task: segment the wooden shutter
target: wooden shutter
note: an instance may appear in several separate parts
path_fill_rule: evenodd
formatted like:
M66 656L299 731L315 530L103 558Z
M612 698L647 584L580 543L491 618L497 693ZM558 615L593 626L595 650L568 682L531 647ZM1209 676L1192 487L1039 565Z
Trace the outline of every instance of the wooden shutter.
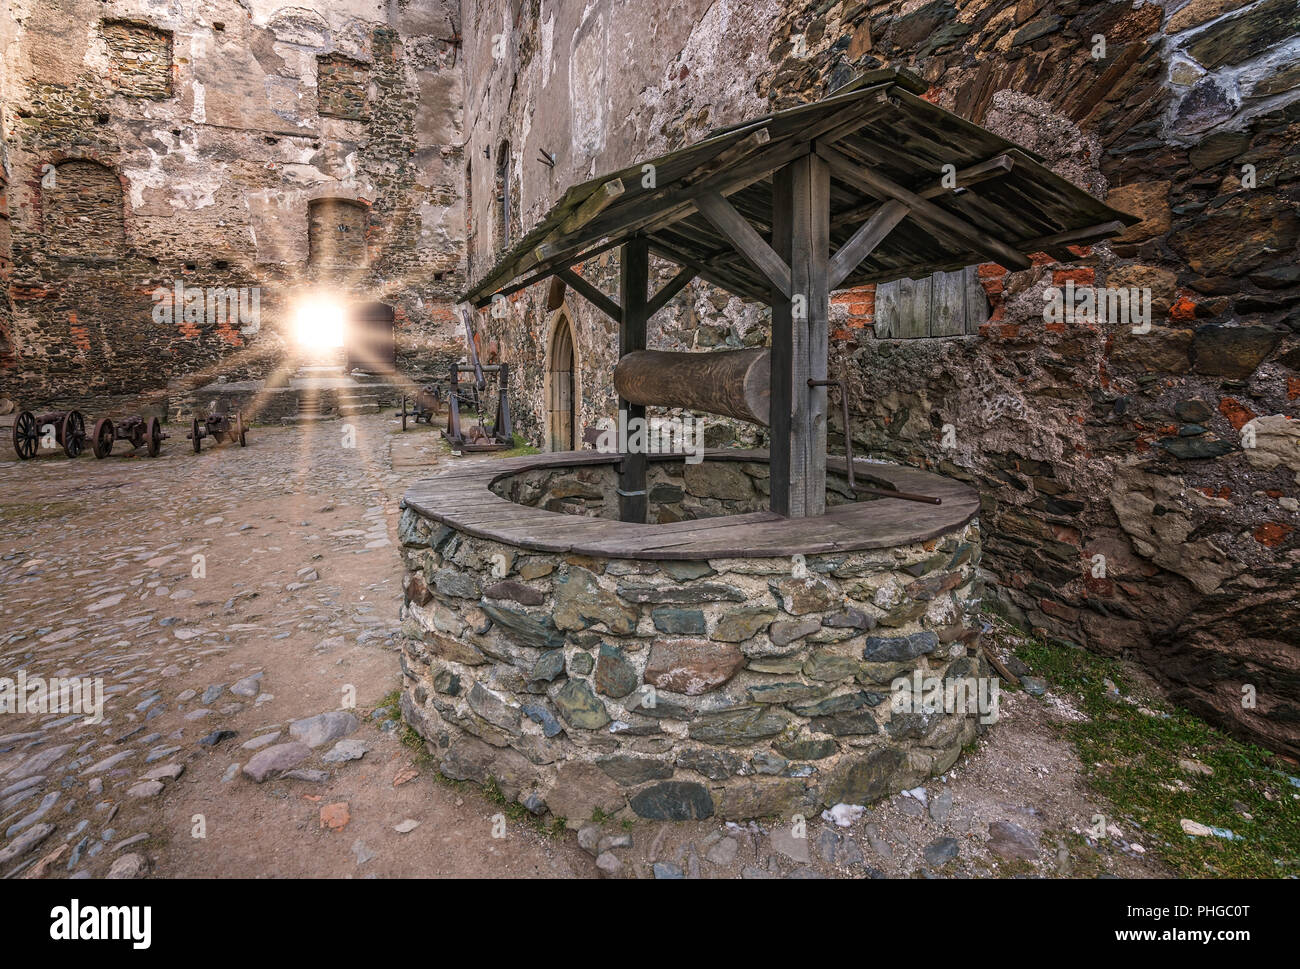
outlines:
M951 273L940 273L918 280L906 278L880 284L876 288L875 315L875 332L879 339L898 339L954 336L976 333L980 324L987 322L989 315L988 302L974 265Z

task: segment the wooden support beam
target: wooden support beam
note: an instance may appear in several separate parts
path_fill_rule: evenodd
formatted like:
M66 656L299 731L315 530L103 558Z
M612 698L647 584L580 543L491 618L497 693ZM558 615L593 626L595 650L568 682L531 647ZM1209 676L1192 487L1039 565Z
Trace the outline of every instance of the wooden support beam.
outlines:
M616 321L622 321L623 311L618 304L607 296L591 283L571 269L566 268L560 270L555 274L604 313Z
M745 285L742 278L735 275L731 268L718 266L714 261L705 262L685 254L659 237L650 240L651 251L656 255L694 271L696 276L729 292L741 292L751 288Z
M815 150L817 155L827 162L835 176L860 190L884 200L893 199L901 202L909 207L911 216L935 228L946 230L976 251L1009 269L1024 270L1031 265L1029 259L1006 243L973 226L964 219L944 209L869 168L858 165L834 147L818 143Z
M749 222L720 194L715 192L702 195L696 202L701 214L751 262L787 299L791 296L791 267L762 238Z
M635 237L622 244L620 260L620 294L622 305L619 335L619 358L646 349L646 324L648 319L649 247L645 237ZM647 511L647 453L644 447L637 452L622 454L618 469L618 486L620 521L645 523ZM635 419L645 420L646 406L631 403L621 398L618 402L620 416L625 413L628 428Z
M508 296L557 274L558 270L547 268L520 278L492 294L479 297L473 304L476 309L490 304L497 295ZM569 265L578 265L620 245L619 240L606 239L597 246L573 252Z
M1014 160L1009 154L1003 154L956 172L956 188L944 188L940 182L926 186L914 188L915 193L928 200L935 198L958 189L965 189L986 180L1007 174L1014 168ZM880 205L876 200L835 215L832 220L832 228L859 221L874 212Z
M696 271L689 267L684 267L667 282L649 301L647 305L647 318L652 317L697 276Z
M680 183L685 186L696 184L721 171L737 164L763 148L770 142L771 136L768 128L761 128L717 155L711 160L683 178Z
M562 234L568 234L578 230L591 222L612 203L624 194L625 188L622 178L614 178L606 182L583 202L559 227L558 232Z
M834 290L880 245L890 232L910 212L907 206L895 200L889 200L879 207L875 213L837 250L831 260L829 270L829 289Z
M824 159L812 154L793 162L775 174L773 188L773 240L778 255L791 267L790 293L772 288L771 421L771 511L789 517L817 517L825 512L826 441L826 387L810 385L810 381L826 380L830 295L829 278L829 168Z
M1022 241L1017 244L1027 252L1047 251L1049 248L1068 245L1084 245L1091 244L1122 233L1126 227L1124 222L1112 221L1082 228L1074 229Z

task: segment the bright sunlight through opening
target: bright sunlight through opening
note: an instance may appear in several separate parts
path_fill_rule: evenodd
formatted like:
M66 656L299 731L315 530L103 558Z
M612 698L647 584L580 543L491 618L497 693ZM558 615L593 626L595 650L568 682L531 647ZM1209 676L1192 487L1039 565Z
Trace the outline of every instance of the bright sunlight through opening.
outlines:
M296 317L296 334L298 342L306 347L328 349L342 346L344 341L344 330L345 310L341 304L325 299L314 299L300 305Z

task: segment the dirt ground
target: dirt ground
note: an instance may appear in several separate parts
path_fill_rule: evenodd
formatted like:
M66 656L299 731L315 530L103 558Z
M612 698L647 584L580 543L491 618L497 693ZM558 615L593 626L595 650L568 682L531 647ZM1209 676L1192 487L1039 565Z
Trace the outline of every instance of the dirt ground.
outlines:
M761 824L608 822L577 833L545 834L474 789L444 781L399 741L402 731L379 706L401 683L396 651L401 591L395 528L401 494L436 461L451 461L428 427L402 435L391 416L368 416L304 427L251 429L248 448L225 445L194 454L176 426L160 457L65 458L53 452L20 464L5 447L0 468L0 675L103 677L107 698L102 724L48 713L0 716L0 877L101 877L108 873L162 877L598 877L951 877L1025 874L1159 876L1166 873L1118 828L1099 839L1084 836L1107 808L1088 796L1075 755L1053 730L1052 720L1079 715L1058 698L1005 694L1001 719L946 777L880 803L843 829L819 817ZM244 773L264 737L278 734L263 750L292 741L290 723L342 710L357 718L294 765L297 774L257 783ZM987 843L996 821L1024 832L1032 849Z

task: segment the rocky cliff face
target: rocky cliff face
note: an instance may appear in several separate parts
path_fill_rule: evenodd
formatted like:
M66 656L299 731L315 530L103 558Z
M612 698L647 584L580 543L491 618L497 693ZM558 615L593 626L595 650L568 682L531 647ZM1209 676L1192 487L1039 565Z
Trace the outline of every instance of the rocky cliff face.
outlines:
M978 484L984 497L985 567L997 579L1002 610L1041 633L1141 659L1181 703L1273 748L1300 753L1300 567L1297 420L1300 410L1300 182L1300 27L1294 2L1219 0L1133 4L1057 0L776 4L767 0L718 0L661 16L618 2L599 2L560 14L525 2L513 26L527 55L497 63L467 51L469 86L479 88L467 124L469 140L511 138L517 160L509 182L524 229L572 182L698 138L712 127L823 95L864 68L907 66L931 82L929 98L1047 157L1055 171L1143 221L1070 268L1042 258L1026 273L980 267L991 316L978 337L912 340L878 339L872 288L836 294L834 358L844 367L852 385L852 432L857 450L931 467ZM703 349L765 342L764 315L706 286L692 286L654 321L653 346ZM541 429L548 320L544 292L525 292L492 327L497 351L513 361L530 396L516 409L525 427ZM1151 290L1150 331L1102 322L1044 320L1044 290L1069 284ZM584 425L609 412L613 333L607 322L570 297L579 347ZM576 99L601 133L570 137L569 109ZM467 4L466 22L497 23L507 4ZM583 270L612 289L617 260L605 257ZM580 79L568 65L580 49L601 61ZM530 164L540 146L557 156L553 170ZM481 261L491 255L492 241L476 233Z

